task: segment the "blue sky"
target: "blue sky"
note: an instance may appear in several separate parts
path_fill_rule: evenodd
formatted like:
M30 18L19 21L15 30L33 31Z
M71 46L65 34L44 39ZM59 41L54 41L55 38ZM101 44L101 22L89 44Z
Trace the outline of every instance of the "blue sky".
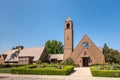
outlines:
M110 48L116 49L120 51L120 23L120 0L0 0L0 52L2 52L5 50L9 50L13 47L20 45L22 45L27 48L32 47L44 46L45 42L48 40L56 40L64 42L64 23L65 19L69 16L71 17L74 25L74 47L76 47L76 46L84 35L87 34L97 46L103 46L106 42Z

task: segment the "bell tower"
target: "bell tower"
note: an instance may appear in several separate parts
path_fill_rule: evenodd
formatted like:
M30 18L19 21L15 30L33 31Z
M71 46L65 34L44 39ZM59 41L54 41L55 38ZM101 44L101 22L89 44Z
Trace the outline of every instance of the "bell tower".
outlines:
M73 23L70 17L68 17L65 22L64 33L64 60L65 60L70 57L70 56L73 51Z

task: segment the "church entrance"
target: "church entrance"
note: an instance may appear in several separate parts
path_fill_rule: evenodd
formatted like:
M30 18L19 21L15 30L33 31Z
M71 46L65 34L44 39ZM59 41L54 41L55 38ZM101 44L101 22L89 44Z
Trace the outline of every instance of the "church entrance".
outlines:
M88 57L82 57L82 62L83 66L82 64L83 67L88 67L89 65L90 58Z

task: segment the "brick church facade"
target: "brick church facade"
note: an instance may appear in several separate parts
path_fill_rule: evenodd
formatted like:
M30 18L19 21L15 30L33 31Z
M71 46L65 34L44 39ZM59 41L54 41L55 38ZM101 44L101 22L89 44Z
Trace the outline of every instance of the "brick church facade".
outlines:
M73 47L73 23L70 17L68 17L65 22L64 33L64 53L62 54L54 54L48 55L46 51L45 47L29 48L19 49L11 50L3 52L0 56L0 64L32 64L36 62L38 60L40 60L44 62L46 61L50 61L54 60L59 61L59 62L64 61L69 58L72 58L75 63L76 64L77 64L82 67L86 67L91 65L94 64L103 64L105 62L103 53L100 50L91 40L87 35L84 36L75 49Z
M102 52L91 40L87 35L84 36L75 49L73 49L73 35L74 37L73 32L73 23L70 17L68 17L65 22L64 33L64 55L63 59L65 60L69 58L72 58L75 63L76 64L77 64L82 67L86 67L91 65L94 64L103 64L105 61L104 56Z

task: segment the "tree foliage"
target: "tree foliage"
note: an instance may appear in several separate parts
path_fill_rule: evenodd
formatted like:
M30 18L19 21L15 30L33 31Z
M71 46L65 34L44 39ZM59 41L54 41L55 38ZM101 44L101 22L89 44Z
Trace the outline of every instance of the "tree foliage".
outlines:
M107 44L104 44L103 51L104 57L105 55L105 60L106 62L112 64L110 63L115 63L120 64L120 52L117 50L112 49L107 46Z
M13 47L11 50L17 49L22 48L20 49L24 49L24 46L15 46L17 47Z
M54 40L50 41L52 40L48 40L45 44L45 47L49 55L50 54L58 54L63 53L63 47L62 42Z

